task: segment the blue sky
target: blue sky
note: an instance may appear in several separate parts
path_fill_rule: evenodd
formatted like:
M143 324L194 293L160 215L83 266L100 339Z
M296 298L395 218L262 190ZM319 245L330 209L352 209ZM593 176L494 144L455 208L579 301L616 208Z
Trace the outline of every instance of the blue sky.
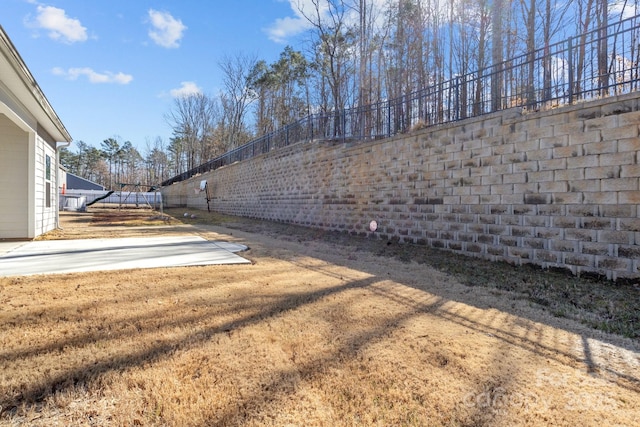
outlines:
M33 0L2 0L0 22L35 78L75 141L81 140L97 148L105 138L116 137L122 142L129 140L144 154L147 144L161 136L167 144L172 132L163 117L171 108L174 97L186 91L199 91L213 96L223 85L218 64L226 57L243 54L274 62L287 44L299 49L296 40L305 29L305 21L296 13L295 0L51 0L42 2Z

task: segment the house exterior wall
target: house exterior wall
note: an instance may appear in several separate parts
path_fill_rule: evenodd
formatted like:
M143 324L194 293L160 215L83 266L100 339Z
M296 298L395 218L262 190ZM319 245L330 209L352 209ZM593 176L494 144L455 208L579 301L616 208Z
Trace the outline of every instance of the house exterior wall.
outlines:
M4 115L0 113L0 239L21 238L29 237L29 222L27 213L29 208L29 179L28 175L29 169L29 133L22 130Z
M54 228L57 223L57 160L56 141L71 142L71 137L48 101L7 35L0 25L0 187L0 239L8 238L19 239L33 238Z
M0 113L0 190L0 239L30 239L56 228L57 213L56 208L57 185L58 181L55 142L45 131L29 129L29 122L34 120L21 112L10 118L6 115ZM19 121L20 127L13 121Z
M614 280L621 278L640 278L640 92L547 111L523 113L519 110L509 110L378 141L353 144L333 144L326 142L300 143L218 169L162 189L165 206L185 206L206 209L205 193L198 192L201 180L207 180L214 211L290 223L386 239L423 244L471 256L517 264L533 263L545 268L563 268L577 274L598 274ZM368 231L371 219L379 225L375 232Z
M56 226L56 213L57 205L56 201L57 189L57 173L56 152L51 145L38 135L35 140L35 235L30 237L34 237L54 229Z

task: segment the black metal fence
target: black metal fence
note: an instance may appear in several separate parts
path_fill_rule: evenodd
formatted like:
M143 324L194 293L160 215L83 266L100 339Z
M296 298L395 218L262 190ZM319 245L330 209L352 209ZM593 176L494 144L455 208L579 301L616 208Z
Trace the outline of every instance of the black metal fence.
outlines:
M314 140L327 141L363 141L388 137L415 129L451 122L515 107L535 110L551 108L587 100L612 96L638 91L640 84L639 66L640 62L640 16L635 16L536 50L470 74L461 75L402 97L365 106L324 114L313 114L243 145L201 165L163 182L164 186L295 143Z

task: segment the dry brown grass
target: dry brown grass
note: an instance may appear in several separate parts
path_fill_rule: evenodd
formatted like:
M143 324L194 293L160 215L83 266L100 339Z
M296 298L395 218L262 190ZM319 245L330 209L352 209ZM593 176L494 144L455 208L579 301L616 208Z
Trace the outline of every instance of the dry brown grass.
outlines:
M158 225L144 224L144 212L139 225L107 225L119 221L115 210L113 221L97 221L93 214L63 214L64 229L46 238L92 237L192 233L211 239L237 240L250 246L251 265L155 269L10 278L0 278L0 425L331 425L443 425L452 426L497 425L636 425L640 398L640 359L637 341L596 331L570 319L559 317L508 290L485 286L470 286L427 265L386 256L328 239L242 231L261 228L255 222L225 218L224 229L202 213L199 218ZM268 223L263 230L279 230Z

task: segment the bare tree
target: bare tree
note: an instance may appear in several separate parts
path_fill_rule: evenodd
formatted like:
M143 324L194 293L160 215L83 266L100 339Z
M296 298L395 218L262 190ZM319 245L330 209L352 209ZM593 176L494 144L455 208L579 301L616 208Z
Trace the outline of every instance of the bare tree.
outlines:
M598 81L600 96L607 96L609 88L609 67L607 29L609 4L607 0L596 0L596 13L598 29Z
M298 0L297 6L300 13L311 24L314 40L314 64L317 74L320 97L319 109L323 112L334 111L334 118L332 125L334 135L342 134L342 123L338 113L345 108L350 97L349 88L349 82L355 71L353 63L353 49L355 41L355 35L348 26L346 20L346 8L344 0L310 0L304 3ZM310 4L311 8L305 8L304 4ZM326 85L328 91L324 90Z
M450 0L450 51L453 58L450 65L451 78L456 78L455 86L459 97L458 105L459 118L466 118L470 113L469 106L474 80L472 74L478 69L482 53L478 52L480 47L484 48L486 29L482 28L483 7L473 0Z
M485 111L483 100L484 86L484 73L487 66L487 57L488 35L490 23L490 15L488 9L488 0L478 0L478 15L477 20L478 24L477 39L477 53L476 68L477 72L476 79L474 101L472 111L474 115L479 115Z
M492 0L491 8L492 24L491 28L492 34L492 71L493 75L491 81L491 93L492 111L496 111L500 109L502 104L502 89L504 81L503 68L502 63L504 59L503 26L504 19L503 14L504 0Z
M427 12L420 0L399 0L389 15L389 24L392 28L387 48L388 52L388 59L386 71L387 96L398 101L391 106L395 129L408 129L411 124L411 94L439 80L442 70L436 71L435 63L441 64L442 57L434 44L436 37L435 33L428 44L425 34L427 25L426 18ZM421 103L418 109L418 116L424 117L424 107ZM429 52L434 52L432 66L428 65ZM430 17L437 17L433 13Z
M184 155L186 168L191 169L223 151L222 146L213 139L213 130L220 117L219 106L215 99L199 93L176 98L172 110L165 115L165 119L172 128L175 139L173 143L173 151L177 154Z
M161 137L156 137L152 143L147 139L145 150L145 168L146 176L143 183L147 185L154 186L168 178L169 166L169 160L164 142Z
M256 69L257 62L256 57L239 54L233 57L226 57L218 64L223 73L223 83L224 89L220 95L223 118L219 125L224 131L226 149L232 149L247 142L249 136L247 131L246 118L250 105L256 99L257 95L255 91L251 90L251 82L256 79L252 74Z
M579 49L576 70L575 86L573 89L574 96L579 97L584 89L583 83L582 81L585 70L586 56L586 41L591 22L593 16L592 11L594 3L594 0L576 0L577 4L577 34L579 34Z

